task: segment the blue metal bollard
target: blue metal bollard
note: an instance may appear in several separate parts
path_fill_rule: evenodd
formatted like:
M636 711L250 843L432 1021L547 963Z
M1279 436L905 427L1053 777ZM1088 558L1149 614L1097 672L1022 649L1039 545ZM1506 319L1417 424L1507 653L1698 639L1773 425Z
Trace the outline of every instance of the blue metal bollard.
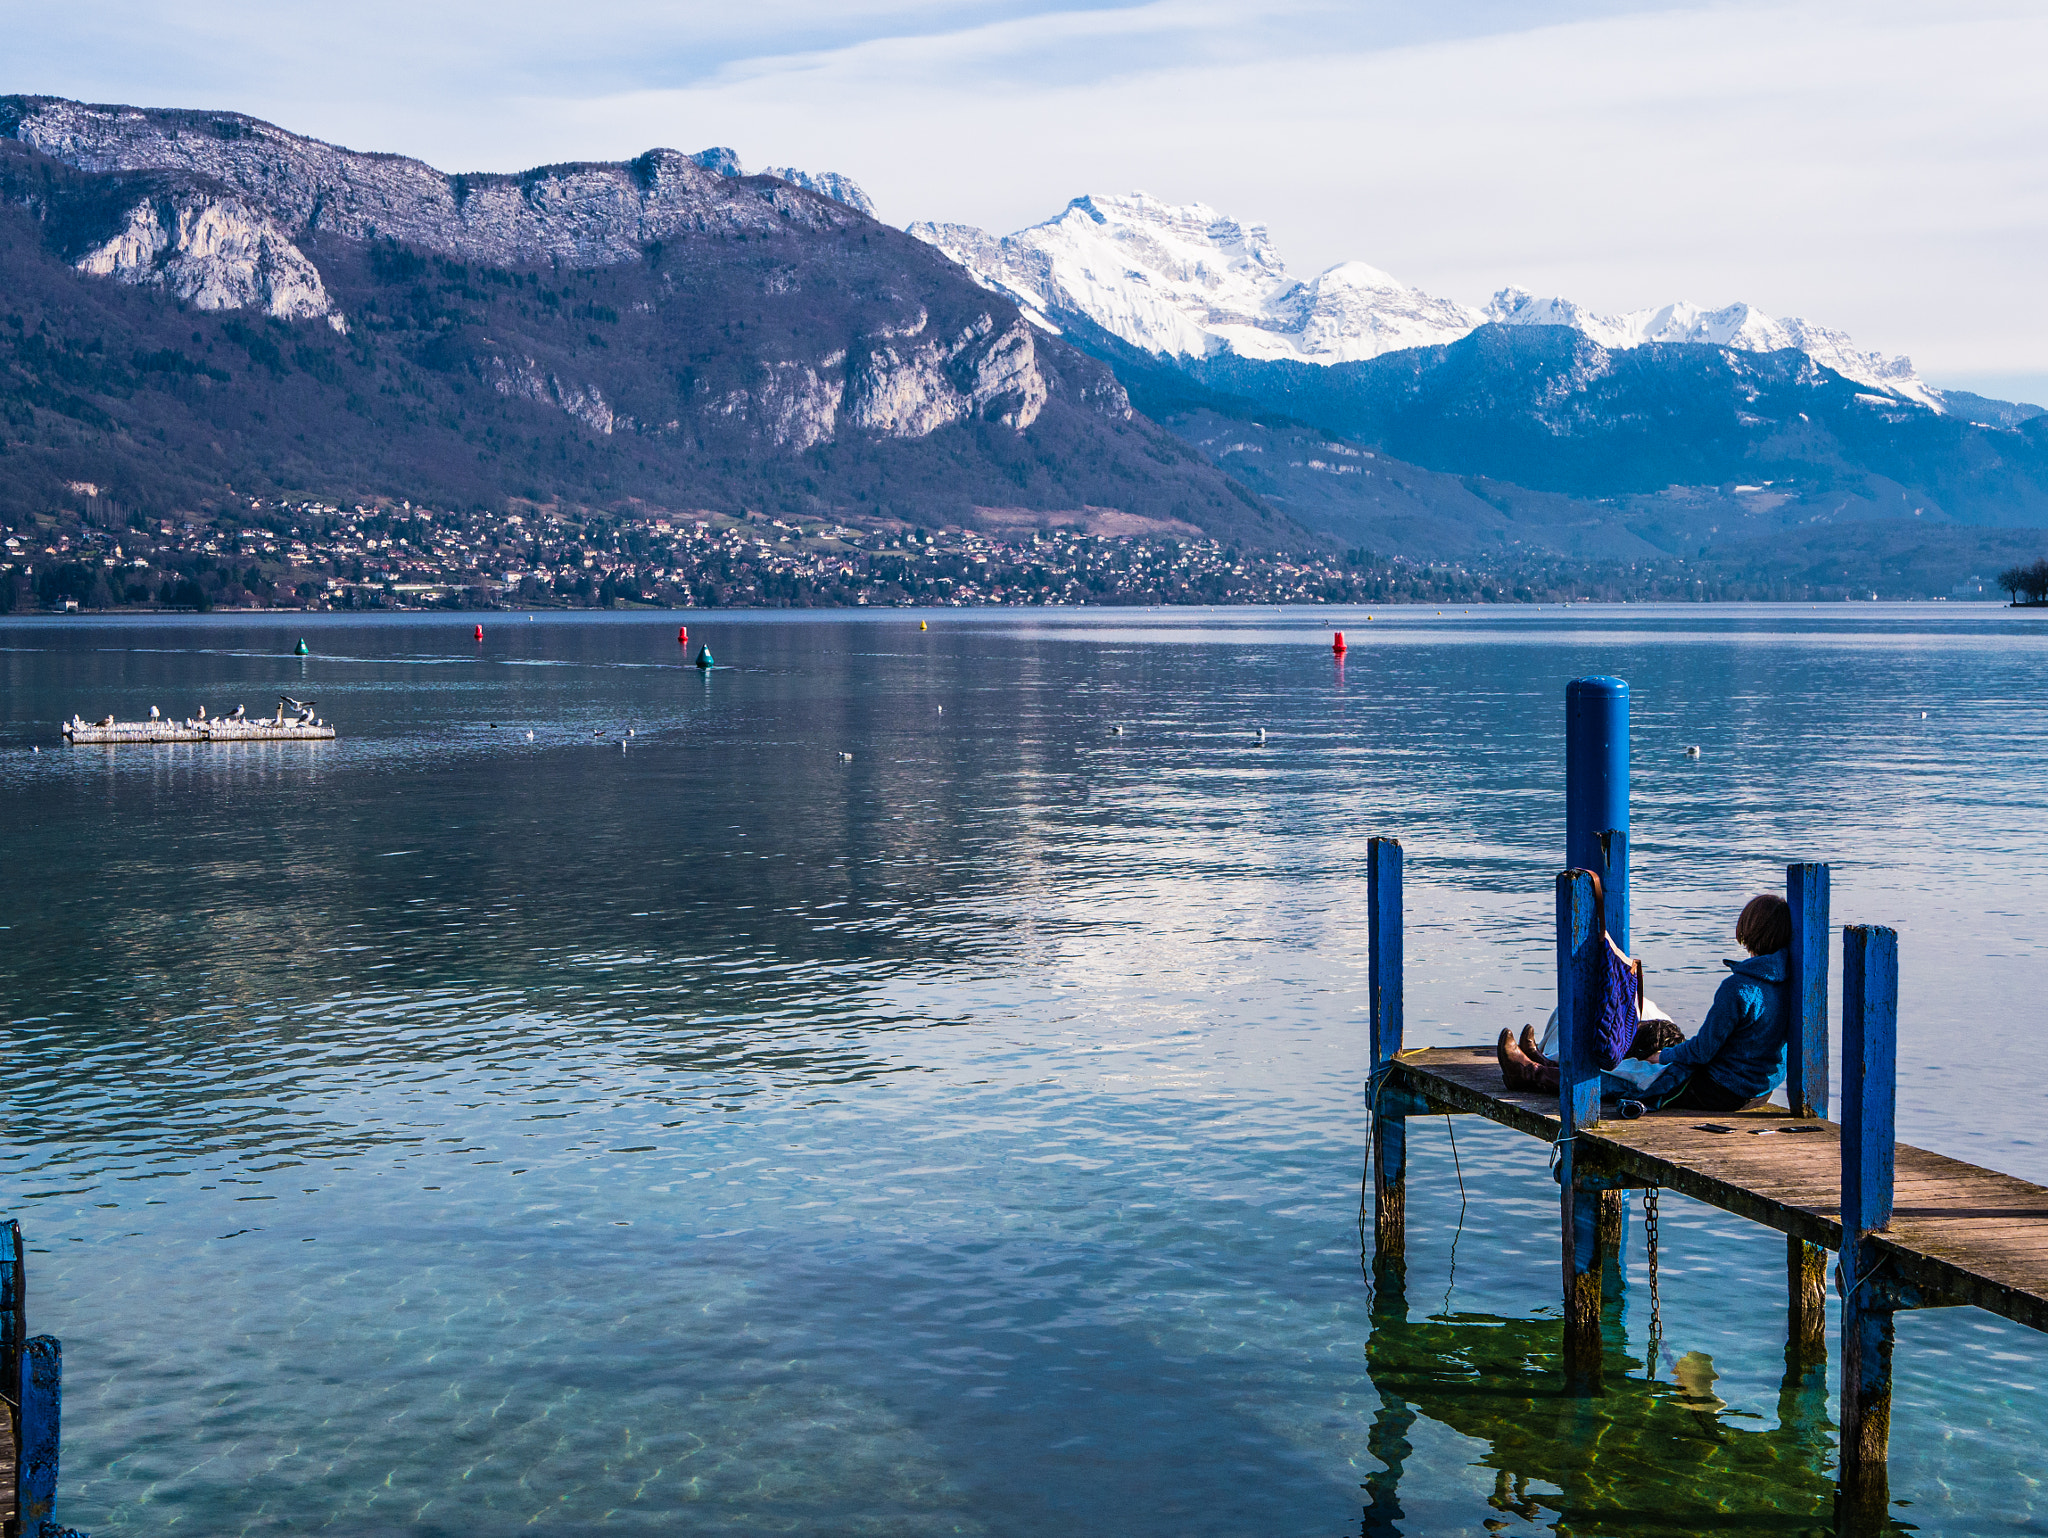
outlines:
M1607 892L1608 931L1625 952L1630 948L1628 872L1625 845L1619 859L1610 861L1602 845L1603 834L1630 832L1629 690L1625 681L1614 677L1596 676L1570 680L1567 689L1566 798L1566 867L1600 872Z
M1382 1104L1386 1070L1401 1050L1403 1029L1403 960L1402 849L1397 839L1374 837L1369 840L1368 899L1369 991L1373 1156L1375 1175L1375 1261L1405 1265L1405 1115Z
M1598 1193L1575 1188L1575 1136L1578 1129L1598 1122L1600 1110L1600 1073L1592 1054L1602 975L1601 938L1591 877L1584 869L1562 871L1557 878L1556 947L1559 1024L1559 1100L1558 1177L1560 1181L1563 1254L1564 1354L1567 1379L1582 1385L1596 1384L1600 1375L1600 1272L1596 1241Z
M1845 1530L1876 1532L1888 1514L1888 1446L1894 1328L1893 1299L1873 1275L1880 1256L1867 1236L1890 1225L1894 1193L1898 950L1896 931L1878 926L1850 926L1843 934L1843 1071L1840 1282L1843 1290L1840 1464Z

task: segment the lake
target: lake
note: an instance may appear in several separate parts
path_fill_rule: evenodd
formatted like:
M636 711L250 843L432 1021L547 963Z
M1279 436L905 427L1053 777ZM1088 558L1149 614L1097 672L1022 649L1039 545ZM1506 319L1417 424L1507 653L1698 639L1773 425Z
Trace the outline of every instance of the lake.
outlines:
M1367 838L1394 833L1407 850L1408 1044L1475 1042L1548 1013L1568 678L1618 673L1634 694L1633 931L1653 996L1691 1030L1713 996L1741 903L1799 858L1833 862L1834 921L1894 924L1901 943L1900 1137L2048 1182L2043 1087L2031 1076L2048 894L2048 618L1965 603L1800 607L598 614L458 615L15 619L0 625L0 776L9 809L0 973L10 1043L0 1205L29 1235L32 1327L65 1340L64 1518L102 1538L181 1533L1381 1534L1825 1531L1833 1498L1834 1385L1785 1378L1782 1239L1666 1193L1656 1361L1639 1221L1600 1399L1559 1397L1556 1195L1541 1144L1469 1118L1411 1121L1408 1295L1378 1298L1361 1272ZM1891 1482L1902 1532L2040 1533L2048 1340L1966 1308L1900 1316ZM65 748L61 719L274 709L278 694L317 699L334 743Z

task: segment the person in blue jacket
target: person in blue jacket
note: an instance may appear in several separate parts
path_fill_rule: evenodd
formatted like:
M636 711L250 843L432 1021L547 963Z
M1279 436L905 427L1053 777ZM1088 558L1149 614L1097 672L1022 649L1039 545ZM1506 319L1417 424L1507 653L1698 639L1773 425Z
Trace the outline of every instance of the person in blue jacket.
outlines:
M1640 1099L1654 1109L1680 1109L1717 1113L1730 1112L1768 1094L1783 1081L1790 1014L1786 985L1792 914L1784 897L1759 893L1744 906L1736 923L1736 939L1750 953L1746 959L1724 963L1730 968L1700 1029L1691 1037L1657 1052L1647 1060L1665 1069L1642 1088L1621 1080L1603 1081L1603 1092ZM1528 1050L1534 1043L1528 1033L1519 1045L1510 1043L1503 1031L1502 1066L1510 1088L1557 1090L1558 1079L1555 1065Z
M1705 1021L1691 1038L1657 1053L1651 1060L1672 1070L1648 1084L1642 1098L1653 1107L1719 1112L1733 1111L1772 1092L1783 1081L1791 1010L1786 987L1792 926L1790 906L1782 896L1761 893L1746 903L1736 925L1736 938L1750 954L1745 960L1725 962L1732 974L1722 981Z

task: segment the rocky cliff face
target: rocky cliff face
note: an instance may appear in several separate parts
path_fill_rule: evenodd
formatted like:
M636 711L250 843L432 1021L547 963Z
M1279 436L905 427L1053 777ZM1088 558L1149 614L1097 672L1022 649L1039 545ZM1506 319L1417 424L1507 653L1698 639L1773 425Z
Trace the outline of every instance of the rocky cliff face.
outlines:
M699 232L766 235L790 229L820 231L855 218L850 210L771 179L727 177L674 150L654 150L624 164L565 164L514 175L450 175L405 157L357 153L235 114L148 110L19 97L6 100L0 130L63 164L89 172L180 171L231 192L300 238L325 233L361 241L392 240L462 259L509 267L548 262L586 268L639 259L648 245Z
M79 271L138 286L164 289L201 310L253 309L284 321L325 317L339 330L346 324L335 312L317 269L275 223L236 199L184 193L143 199L132 205L119 232L83 253L74 263Z

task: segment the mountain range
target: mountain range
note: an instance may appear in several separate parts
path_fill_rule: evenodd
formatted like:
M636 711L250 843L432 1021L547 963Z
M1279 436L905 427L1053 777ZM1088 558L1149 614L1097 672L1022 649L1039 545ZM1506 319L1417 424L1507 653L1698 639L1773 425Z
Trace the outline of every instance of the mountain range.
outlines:
M504 507L507 499L973 522L979 509L1059 511L1101 505L1162 524L1254 532L1281 519L1192 449L1132 411L1110 369L1026 320L927 245L871 218L848 181L740 175L730 151L651 151L628 163L551 165L517 175L448 175L416 161L334 147L237 114L132 109L19 96L0 100L0 507L19 515L57 504L72 481L105 486L113 502L156 516L284 493Z
M847 176L780 166L748 174L730 148L472 175L326 144L241 115L0 97L0 517L36 516L81 482L148 516L227 510L249 496L416 499L502 512L513 503L807 513L854 521L1017 527L1019 518L1210 535L1268 549L1328 548L1496 567L1579 561L1696 566L1792 590L1864 584L1900 570L1921 591L1979 572L2048 520L2048 419L2036 408L1931 388L1910 366L1805 320L1677 305L1616 317L1504 287L1480 310L1434 297L1355 261L1297 280L1262 228L1139 195L1077 198L1056 218L1000 239L958 224L891 228Z
M1289 273L1264 226L1242 224L1203 204L1175 205L1137 193L1077 197L1056 217L999 239L971 226L918 222L909 231L939 247L995 291L1005 293L1046 326L1077 314L1140 350L1199 359L1226 352L1245 359L1331 364L1367 360L1388 352L1453 342L1488 324L1568 328L1614 351L1655 343L1699 344L1755 352L1797 350L1844 377L1942 412L1943 396L1919 379L1908 359L1863 350L1844 334L1796 318L1779 321L1741 302L1711 311L1683 302L1619 315L1600 315L1566 299L1505 287L1480 309L1429 295L1362 261L1345 261L1303 281Z

